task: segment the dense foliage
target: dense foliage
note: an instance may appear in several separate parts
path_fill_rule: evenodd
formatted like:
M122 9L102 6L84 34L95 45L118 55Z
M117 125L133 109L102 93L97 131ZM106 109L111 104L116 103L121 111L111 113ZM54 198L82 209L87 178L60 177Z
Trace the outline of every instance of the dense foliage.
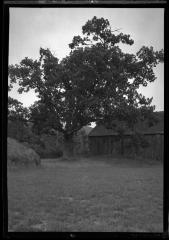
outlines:
M38 95L39 100L32 105L30 109L30 119L34 121L34 127L40 132L45 129L52 128L64 134L65 139L71 139L76 132L84 126L94 122L103 122L111 125L112 119L117 119L126 121L129 127L133 128L134 124L141 118L145 118L150 115L154 110L154 106L151 106L152 99L146 98L137 92L140 85L147 87L148 82L153 82L156 78L154 74L153 69L159 62L163 62L164 55L163 50L158 51L154 51L153 47L148 47L144 46L135 54L124 53L120 48L119 44L126 44L130 46L135 43L129 36L118 31L112 31L109 21L103 18L92 17L94 18L88 21L82 28L82 36L75 36L69 46L71 50L70 54L60 61L52 53L49 49L44 49L40 48L40 56L38 60L33 60L27 57L18 64L9 66L9 77L12 84L19 82L18 93L27 92L33 88Z
M21 120L23 121L29 119L29 109L25 107L23 107L23 103L20 102L16 99L11 98L13 97L8 96L8 119L13 120Z

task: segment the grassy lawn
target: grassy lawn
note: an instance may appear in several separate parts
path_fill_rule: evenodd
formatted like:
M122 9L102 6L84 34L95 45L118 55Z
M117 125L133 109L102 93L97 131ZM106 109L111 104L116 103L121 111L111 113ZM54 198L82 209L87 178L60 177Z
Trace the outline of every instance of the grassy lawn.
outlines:
M162 232L163 192L163 171L162 164L158 163L154 163L148 164L143 162L125 159L94 158L90 159L89 158L73 162L62 162L58 160L42 160L42 166L38 168L18 169L8 169L8 225L9 231L42 231L77 232L81 231L92 232L94 231L101 232L107 231L112 232L116 231L139 232Z

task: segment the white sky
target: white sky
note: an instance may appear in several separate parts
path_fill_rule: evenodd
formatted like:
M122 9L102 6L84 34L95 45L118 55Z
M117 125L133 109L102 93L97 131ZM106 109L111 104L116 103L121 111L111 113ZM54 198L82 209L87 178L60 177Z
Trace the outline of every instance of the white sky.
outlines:
M121 31L126 34L130 34L135 43L131 46L121 46L123 51L131 53L136 53L143 45L148 46L153 46L156 51L164 48L164 9L160 8L10 8L9 49L9 64L19 63L23 58L27 57L35 59L39 59L39 47L48 48L60 59L69 54L70 50L68 45L72 40L74 35L81 35L82 31L82 27L86 22L88 20L93 18L94 16L101 17L108 19L113 30L121 27ZM164 64L159 64L155 69L155 73L157 77L154 83L150 83L147 87L141 87L139 91L147 97L153 97L153 104L156 105L156 110L160 111L164 110ZM23 102L24 106L29 106L37 99L33 91L29 93L17 94L16 87L8 94L22 102Z

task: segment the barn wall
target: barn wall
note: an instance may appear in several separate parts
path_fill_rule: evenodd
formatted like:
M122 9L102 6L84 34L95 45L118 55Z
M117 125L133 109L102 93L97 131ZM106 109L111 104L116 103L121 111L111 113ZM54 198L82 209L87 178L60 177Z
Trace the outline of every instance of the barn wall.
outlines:
M89 139L89 143L90 153L94 155L103 155L108 154L115 155L120 154L121 148L121 142L118 136L90 136ZM164 144L164 138L163 134L153 134L149 135L144 135L145 141L146 139L148 143L148 147L140 148L137 153L140 156L147 158L155 159L159 160L163 160ZM129 156L134 154L135 153L135 149L130 145L131 137L129 136L125 136L124 139L124 155Z
M99 155L106 154L115 154L120 151L120 144L119 137L117 136L101 136L91 137L90 135L89 140L89 142L90 152L95 155L101 154Z
M149 147L144 149L143 153L141 154L145 157L146 157L159 160L163 160L164 146L164 135L160 134L155 134L157 135L147 135L145 136L149 143Z

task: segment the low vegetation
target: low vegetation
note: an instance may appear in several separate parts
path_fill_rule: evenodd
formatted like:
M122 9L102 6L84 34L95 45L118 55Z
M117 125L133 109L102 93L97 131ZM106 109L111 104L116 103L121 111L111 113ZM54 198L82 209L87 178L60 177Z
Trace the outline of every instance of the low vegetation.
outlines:
M39 135L34 132L33 131L32 126L29 126L30 122L24 123L23 121L14 119L16 120L9 120L8 123L8 137L15 139L22 144L24 144L26 147L31 148L42 158L58 158L62 156L63 154L63 136L61 133L54 131L53 133L49 132L39 134ZM93 128L91 128L87 126L79 130L74 138L74 150L77 155L82 154L84 155L89 153L88 139L88 135L89 131Z
M47 159L42 160L41 166L37 168L17 169L8 169L8 205L9 231L22 231L26 232L47 231L62 232L85 231L112 232L116 231L139 232L162 232L163 193L162 180L162 165L157 162L146 163L146 161L142 161L135 159L124 159L98 158L83 159L72 162L66 162L54 159Z
M15 165L13 166L20 165L27 165L25 166L32 164L36 165L40 165L41 160L40 159L39 155L31 148L27 147L21 143L20 144L17 140L8 137L7 141L8 143L8 152L7 156L8 160L8 166L10 166Z

